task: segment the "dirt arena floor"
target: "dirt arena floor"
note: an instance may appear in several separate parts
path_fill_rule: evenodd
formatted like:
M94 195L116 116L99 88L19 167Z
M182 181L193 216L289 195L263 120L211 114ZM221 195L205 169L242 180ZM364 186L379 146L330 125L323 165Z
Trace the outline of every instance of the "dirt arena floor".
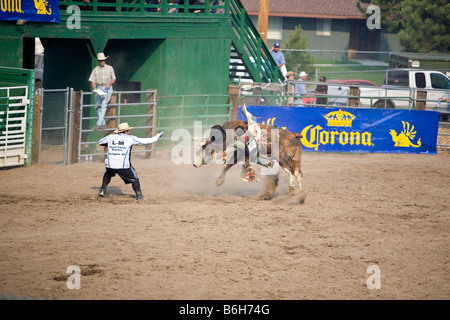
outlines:
M140 177L142 189L148 201L136 202L132 189L117 177L113 178L105 198L97 197L104 169L102 162L83 163L66 166L37 166L0 170L0 296L48 299L90 299L237 300L394 299L450 299L450 155L304 153L302 167L307 198L303 205L288 200L288 176L281 172L279 189L272 201L256 200L264 184L246 184L239 179L240 168L231 168L222 187L214 186L221 169L218 164L195 169L192 165L173 165L168 153L160 152L153 159L132 161ZM67 273L68 266L78 266L81 270L81 289L69 289L67 282L72 273ZM379 267L379 282L372 281L374 274L370 266ZM380 288L369 289L368 284L380 284Z

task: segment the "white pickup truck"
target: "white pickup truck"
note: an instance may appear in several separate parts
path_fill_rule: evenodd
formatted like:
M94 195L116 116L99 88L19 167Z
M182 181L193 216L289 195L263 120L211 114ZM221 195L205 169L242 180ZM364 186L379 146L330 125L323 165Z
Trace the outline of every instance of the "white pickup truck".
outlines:
M417 69L387 69L385 78L384 85L380 86L371 86L360 84L354 85L360 89L358 106L363 107L388 108L407 108L412 109L416 108L418 100L416 101L418 92L426 92L426 100L422 100L425 104L427 110L438 111L445 114L450 113L450 79L443 72ZM345 84L337 84L333 83L328 85L328 90L327 95L329 96L328 105L333 106L348 105L350 95L350 87L353 85Z

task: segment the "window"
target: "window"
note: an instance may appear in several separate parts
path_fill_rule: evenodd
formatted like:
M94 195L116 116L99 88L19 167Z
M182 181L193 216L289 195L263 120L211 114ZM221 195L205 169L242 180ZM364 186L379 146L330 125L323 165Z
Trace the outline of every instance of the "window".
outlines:
M331 19L317 19L317 24L316 35L321 36L331 36Z
M388 74L387 81L387 85L400 86L409 86L409 72L407 71L389 71Z
M268 23L267 38L269 40L278 40L278 41L282 39L282 21L283 23L282 17L269 17ZM251 19L256 28L258 27L258 17L256 16L250 16Z
M439 89L450 89L450 80L442 75L440 74L435 73L431 73L430 75L432 88Z
M417 89L418 88L424 88L426 87L425 74L421 72L417 72L415 75L415 80Z
M268 21L268 32L267 39L273 39L275 40L282 39L282 17L270 17Z

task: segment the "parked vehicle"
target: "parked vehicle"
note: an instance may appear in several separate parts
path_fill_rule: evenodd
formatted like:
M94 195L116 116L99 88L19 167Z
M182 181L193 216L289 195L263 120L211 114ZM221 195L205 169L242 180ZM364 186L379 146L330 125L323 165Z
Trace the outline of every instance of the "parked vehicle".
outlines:
M408 108L412 109L416 107L417 101L417 92L426 92L425 106L426 110L432 110L444 113L450 113L450 104L448 100L450 97L450 79L443 72L429 70L407 69L388 69L385 77L384 84L381 86L360 82L354 85L359 87L360 93L359 106L364 107L387 108ZM329 105L348 105L351 84L347 82L342 83L339 79L339 85L334 85L332 81L328 81L328 95L333 96L329 98Z
M345 84L354 84L361 85L374 86L378 86L377 84L371 81L358 79L345 79L341 80L329 80L328 82L332 83Z

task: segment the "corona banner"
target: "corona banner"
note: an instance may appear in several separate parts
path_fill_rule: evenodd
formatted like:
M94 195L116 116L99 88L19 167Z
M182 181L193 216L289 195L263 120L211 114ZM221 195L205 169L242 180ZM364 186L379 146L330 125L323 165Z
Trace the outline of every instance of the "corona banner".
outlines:
M436 154L436 149L439 118L439 112L429 111L398 109L378 109L303 107L254 106L246 105L247 110L256 118L258 123L275 126L302 134L301 139L304 151L382 153L409 153ZM246 120L241 108L239 108L239 120Z
M60 23L59 0L0 0L0 20L11 20L15 21L19 20L30 21Z

